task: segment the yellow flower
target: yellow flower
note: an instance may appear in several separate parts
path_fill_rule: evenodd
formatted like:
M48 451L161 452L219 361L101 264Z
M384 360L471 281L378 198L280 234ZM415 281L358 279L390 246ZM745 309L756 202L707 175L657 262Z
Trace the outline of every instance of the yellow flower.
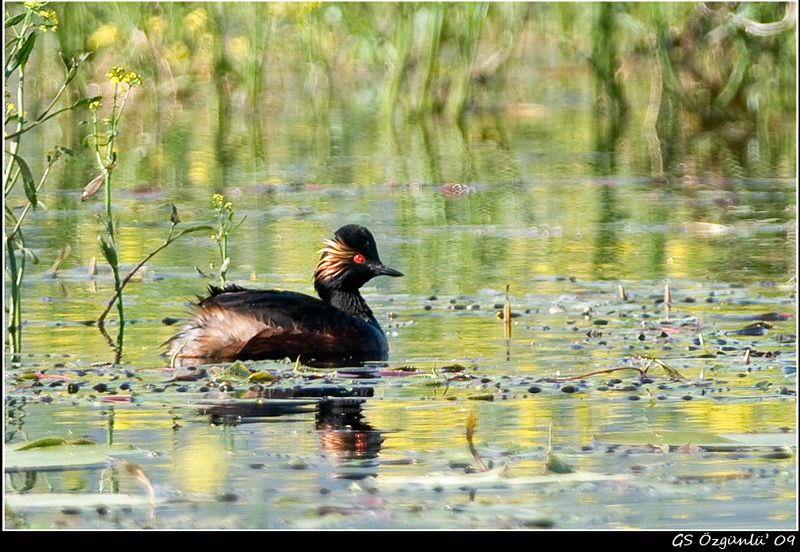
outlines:
M90 35L88 42L91 48L95 50L111 45L118 41L119 37L119 31L116 25L112 24L106 24L99 28Z
M102 105L100 101L99 100L95 100L88 105L88 108L93 111L97 111L101 106Z
M137 72L131 71L126 73L122 79L122 82L131 86L131 87L141 85L143 81L142 77Z
M321 8L322 2L294 2L286 3L276 3L271 6L274 14L279 17L285 17L290 19L295 23L303 23L311 13Z
M44 19L46 23L50 24L52 26L57 26L59 22L59 18L57 14L54 10L40 10L37 14Z
M236 58L244 57L248 52L250 48L250 44L248 38L244 36L237 36L237 37L230 39L227 43L228 50L231 57Z
M232 202L228 201L230 202L225 203L224 208L225 209L231 211L233 210L233 206Z
M15 104L11 103L7 103L6 106L6 111L7 113L11 113L15 111L16 109Z
M224 197L220 194L217 193L212 196L212 203L213 207L218 209L222 206L224 201Z
M203 8L198 8L187 14L184 19L184 23L186 27L191 33L195 33L205 29L208 21L208 16L206 12Z
M125 69L120 66L115 66L107 72L106 77L114 84L118 84L123 81L126 75Z
M190 55L188 47L182 42L177 42L177 43L170 45L167 51L166 57L169 63L173 65L188 59Z
M163 35L165 30L167 29L167 24L165 20L159 16L152 16L147 20L146 24L146 28L150 34L157 35Z

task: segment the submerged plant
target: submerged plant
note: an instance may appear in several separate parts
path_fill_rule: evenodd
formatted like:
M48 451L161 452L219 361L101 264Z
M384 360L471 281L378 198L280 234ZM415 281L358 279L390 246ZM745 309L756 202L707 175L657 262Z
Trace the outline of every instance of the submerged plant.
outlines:
M72 59L60 54L64 67L63 81L51 99L42 103L46 106L34 117L30 117L26 109L28 97L26 93L26 69L40 33L57 32L59 19L56 12L46 8L47 2L25 2L23 11L14 15L6 14L4 20L7 38L4 77L4 88L9 95L14 86L16 90L15 102L7 101L4 111L4 125L11 126L11 130L3 135L6 143L3 177L5 226L4 231L5 253L7 257L6 269L10 280L10 302L5 309L7 315L10 353L15 354L20 352L22 345L22 286L27 259L34 263L39 261L26 244L22 225L29 213L41 205L39 195L55 163L64 155L72 155L71 149L56 145L47 155L45 166L40 175L35 175L25 157L22 138L28 132L49 120L63 113L88 106L95 98L81 98L70 105L58 107L69 84L74 79L81 64L89 55L84 54ZM16 186L21 180L26 202L20 209L10 205L9 199Z

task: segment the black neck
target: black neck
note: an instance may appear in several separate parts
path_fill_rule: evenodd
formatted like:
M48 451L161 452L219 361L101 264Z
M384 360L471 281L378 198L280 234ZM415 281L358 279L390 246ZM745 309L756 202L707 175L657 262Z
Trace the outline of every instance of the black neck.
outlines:
M341 310L350 315L362 318L366 321L377 324L372 312L363 298L358 291L346 291L320 287L316 288L320 297L324 302Z

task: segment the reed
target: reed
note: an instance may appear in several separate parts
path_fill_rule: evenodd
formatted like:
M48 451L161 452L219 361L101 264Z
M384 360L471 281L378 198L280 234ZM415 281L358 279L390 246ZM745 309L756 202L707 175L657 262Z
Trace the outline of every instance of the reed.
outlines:
M23 224L30 213L40 205L40 194L55 164L65 155L72 155L72 150L57 144L47 153L44 168L37 177L28 162L23 140L24 135L53 119L68 112L85 108L95 99L88 97L65 103L62 99L89 54L82 54L75 58L68 58L59 51L59 57L64 67L64 75L55 93L44 103L45 107L34 117L29 117L27 107L29 94L26 88L28 66L40 35L58 32L59 16L55 11L46 8L46 2L25 2L20 12L5 12L4 23L8 38L4 74L4 90L15 90L15 103L10 102L5 105L4 125L13 129L3 135L6 143L5 169L3 175L5 227L4 240L10 291L10 302L6 307L9 352L16 356L22 349L22 318L23 284L27 261L38 263L36 255L26 246ZM25 202L21 208L13 206L12 195L20 181L23 189Z

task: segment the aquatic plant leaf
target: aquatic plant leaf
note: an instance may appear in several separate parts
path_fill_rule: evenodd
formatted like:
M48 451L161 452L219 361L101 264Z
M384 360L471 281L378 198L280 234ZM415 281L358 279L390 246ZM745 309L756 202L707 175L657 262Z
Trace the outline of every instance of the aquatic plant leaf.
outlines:
M195 232L212 230L212 227L209 225L197 225L181 230L180 234L181 236L187 234ZM205 276L200 269L195 266L195 268L200 274Z
M65 70L65 76L68 76L70 71L72 70L73 66L74 59L71 59L66 56L62 50L59 50L58 54L64 66Z
M268 372L264 371L260 371L252 373L248 377L248 382L270 382L275 380L276 378Z
M250 377L251 373L245 364L239 361L235 361L227 367L219 374L215 375L215 379L224 378L246 379Z
M413 487L434 488L459 488L465 486L477 490L491 488L533 487L552 484L559 484L612 481L625 481L634 478L628 474L609 475L589 472L579 472L563 474L553 474L537 476L524 476L516 477L510 476L505 465L488 471L474 474L454 475L450 473L432 473L420 476L383 476L375 481L378 488L393 489Z
M726 438L740 446L759 447L783 447L790 443L796 442L796 435L792 433L742 433L740 434L721 434L721 436Z
M655 363L659 366L666 372L669 377L671 381L685 381L686 379L682 374L664 362L657 359L653 359Z
M545 459L545 470L550 473L563 474L574 473L576 469L557 455L549 451L547 452Z
M107 262L112 266L118 266L118 259L116 250L114 246L106 237L102 235L98 235L98 242L100 246L102 252Z
M241 220L228 231L229 235L231 233L244 223L247 217L247 215L244 215Z
M60 444L52 446L39 446L35 448L24 450L15 450L9 447L5 447L5 471L9 473L29 471L61 471L73 469L93 469L107 467L114 458L137 456L151 454L147 451L134 448L128 445L92 445Z
M5 76L7 78L21 65L25 65L33 49L36 39L37 33L33 32L28 37L16 53L10 58L6 67Z
M418 370L412 366L405 366L407 367L392 368L388 370L382 370L378 372L378 376L383 377L406 377L411 376L420 375Z
M20 494L6 493L5 502L9 508L20 510L38 509L57 510L68 508L86 509L88 511L92 511L100 507L129 507L134 506L148 507L152 505L150 498L145 495L110 493L32 493Z
M234 417L239 419L271 417L289 414L305 413L314 412L320 399L280 399L276 400L270 399L208 399L195 402L195 406L200 407L201 413L209 415L213 417L228 418Z
M105 174L101 173L90 181L84 188L82 192L80 197L80 201L83 202L87 200L93 196L102 188L104 181L104 175Z
M465 397L469 400L494 401L494 395L491 393L477 393Z
M5 28L7 28L12 27L20 22L25 18L26 14L25 12L18 14L9 18L5 23Z
M38 204L37 199L37 190L31 170L26 161L21 157L15 154L11 154L15 159L20 169L20 173L22 177L24 190L27 198L35 210Z
M45 447L64 445L67 442L63 439L59 438L42 438L24 444L16 449L15 450L19 451L28 450L36 448Z
M731 440L715 434L701 432L665 431L635 431L623 432L611 432L595 434L594 439L596 443L607 445L622 445L645 446L652 444L666 444L677 447L690 443L699 446L707 444L733 444Z

